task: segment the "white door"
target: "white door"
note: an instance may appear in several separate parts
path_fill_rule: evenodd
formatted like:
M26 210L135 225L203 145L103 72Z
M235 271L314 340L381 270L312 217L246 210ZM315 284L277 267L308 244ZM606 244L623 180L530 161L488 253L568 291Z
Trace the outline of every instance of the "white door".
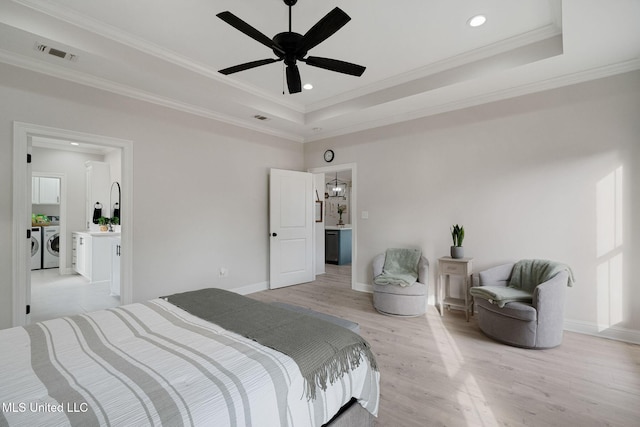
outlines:
M270 174L270 289L308 282L314 280L313 267L313 236L314 214L313 175L309 173L275 169L271 169Z

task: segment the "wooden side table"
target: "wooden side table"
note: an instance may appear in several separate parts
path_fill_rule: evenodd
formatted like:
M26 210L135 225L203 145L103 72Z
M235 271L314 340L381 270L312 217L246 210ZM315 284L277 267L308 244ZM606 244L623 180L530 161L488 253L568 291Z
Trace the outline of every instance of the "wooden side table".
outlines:
M466 319L468 322L470 313L473 314L473 300L470 294L472 267L473 258L464 258L456 259L446 256L438 259L438 282L436 300L439 306L441 317L443 314L443 307L461 309L465 310ZM462 276L464 281L464 298L455 298L450 296L450 276Z

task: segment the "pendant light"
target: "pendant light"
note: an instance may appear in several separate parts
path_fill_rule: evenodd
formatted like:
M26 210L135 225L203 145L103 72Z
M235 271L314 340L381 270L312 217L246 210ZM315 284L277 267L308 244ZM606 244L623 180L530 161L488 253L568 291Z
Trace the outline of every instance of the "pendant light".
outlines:
M336 171L336 178L327 182L326 187L333 193L330 197L344 197L346 193L347 184L344 182L338 180L338 174Z

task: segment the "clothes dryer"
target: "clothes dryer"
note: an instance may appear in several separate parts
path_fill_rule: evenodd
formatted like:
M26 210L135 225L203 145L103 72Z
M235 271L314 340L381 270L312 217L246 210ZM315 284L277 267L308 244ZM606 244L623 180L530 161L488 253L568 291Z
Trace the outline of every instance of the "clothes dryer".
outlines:
M31 232L31 270L36 270L42 268L42 234L41 227L32 227Z
M42 268L59 268L59 249L60 243L59 226L55 226L48 226L42 227L43 231L42 242L43 249L42 250Z

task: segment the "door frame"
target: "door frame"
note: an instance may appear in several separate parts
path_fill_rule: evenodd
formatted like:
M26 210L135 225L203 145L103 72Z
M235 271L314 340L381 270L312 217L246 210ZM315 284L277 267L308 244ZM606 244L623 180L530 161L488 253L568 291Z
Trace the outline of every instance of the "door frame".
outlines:
M347 170L351 170L352 183L351 194L351 208L352 242L351 287L353 290L365 292L370 292L370 290L359 285L357 281L357 267L358 263L357 250L357 234L358 230L357 201L357 163L346 163L328 166L309 168L307 172L314 173L333 173Z
M31 174L27 165L27 158L32 137L42 137L84 143L121 149L122 191L121 199L124 204L121 211L122 224L121 229L121 242L123 249L121 260L121 305L133 302L132 270L133 257L133 141L104 136L32 124L13 121L13 191L12 246L13 250L12 279L12 314L13 326L27 325L28 319L25 308L30 299L27 295L30 270L30 241L26 237L26 230L30 228L31 194L27 194L31 181Z

